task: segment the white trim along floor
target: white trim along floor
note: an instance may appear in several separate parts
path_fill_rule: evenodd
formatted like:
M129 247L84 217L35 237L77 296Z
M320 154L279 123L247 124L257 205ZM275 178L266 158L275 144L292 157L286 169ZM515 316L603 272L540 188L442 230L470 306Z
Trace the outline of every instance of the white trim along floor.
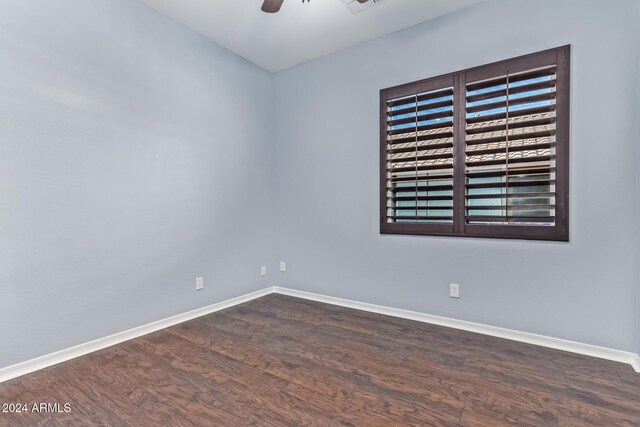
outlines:
M633 353L529 333L443 317L338 298L274 286L167 318L82 344L0 369L0 383L50 366L163 329L273 293L280 294L396 317L454 328L570 352L618 362L630 364L640 374L640 356Z

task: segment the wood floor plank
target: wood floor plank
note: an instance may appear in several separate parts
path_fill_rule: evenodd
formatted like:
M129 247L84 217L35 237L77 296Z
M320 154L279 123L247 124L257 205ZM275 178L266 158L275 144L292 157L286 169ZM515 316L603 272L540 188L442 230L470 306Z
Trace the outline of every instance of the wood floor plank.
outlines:
M627 365L443 327L274 294L157 332L0 384L0 403L70 403L71 413L0 413L0 426L294 426L500 426L505 425L558 426L640 426L640 376Z

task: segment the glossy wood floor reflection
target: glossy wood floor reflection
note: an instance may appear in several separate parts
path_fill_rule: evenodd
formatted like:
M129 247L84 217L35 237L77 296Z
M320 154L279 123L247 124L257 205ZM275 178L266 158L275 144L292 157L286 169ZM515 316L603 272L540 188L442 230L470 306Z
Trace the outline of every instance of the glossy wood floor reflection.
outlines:
M249 425L270 426L321 425L332 426L453 425L474 426L527 425L615 426L640 425L640 377L629 366L481 335L277 295L269 296L118 345L0 385L0 403L71 403L70 414L0 414L0 426L28 425L239 426Z

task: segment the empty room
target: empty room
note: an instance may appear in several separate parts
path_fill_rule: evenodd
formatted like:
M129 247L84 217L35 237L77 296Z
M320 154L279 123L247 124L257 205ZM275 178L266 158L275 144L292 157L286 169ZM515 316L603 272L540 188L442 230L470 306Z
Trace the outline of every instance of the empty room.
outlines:
M640 0L0 0L0 426L640 426Z

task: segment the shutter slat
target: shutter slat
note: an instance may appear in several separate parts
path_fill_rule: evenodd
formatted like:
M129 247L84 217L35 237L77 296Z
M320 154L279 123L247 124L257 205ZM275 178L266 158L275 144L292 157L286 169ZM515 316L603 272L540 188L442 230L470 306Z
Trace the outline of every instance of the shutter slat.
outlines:
M394 202L403 201L446 201L453 200L453 195L437 195L433 196L394 196L389 199Z
M419 186L395 187L389 187L389 191L393 193L408 192L419 192L434 191L438 191L453 190L453 185L433 185L429 186L423 185L417 185Z
M409 133L407 137L389 139L388 142L390 145L394 145L406 143L412 143L424 141L443 139L450 139L450 143L453 144L453 139L452 141L453 134L452 130L447 132L433 133L425 133L416 135L415 131L413 134Z
M531 127L547 126L555 124L556 118L554 117L547 117L549 118L535 119L524 121L513 121L509 123L509 129L515 129ZM469 128L466 131L467 135L471 135L485 133L495 132L506 131L506 122L500 124L481 127L477 127Z
M417 127L410 127L399 129L393 129L395 130L388 129L387 132L388 135L411 134L422 132L426 132L432 130L446 128L451 128L453 125L452 119L448 121L445 121L426 125L422 125Z
M393 219L408 220L429 221L429 220L436 221L441 221L445 220L450 221L453 219L453 216L406 216L388 215L388 218Z
M448 110L444 111L426 114L397 119L388 120L387 125L391 127L398 126L405 124L420 122L445 118L452 117L453 115L453 110Z
M553 210L555 205L547 204L541 204L519 205L467 205L466 208L470 210L496 210L494 211L503 210L543 211Z
M535 95L513 99L510 99L508 103L509 107L540 102L543 101L553 100L556 96L555 92L548 93ZM496 102L467 107L466 112L470 114L480 112L493 110L498 109L503 109L507 107L507 101L500 101Z
M509 158L509 164L516 164L520 163L537 162L550 161L555 157L551 155L547 155L545 156L530 157L514 158ZM467 161L466 165L471 167L484 166L501 165L506 164L506 159L497 159L495 160Z
M479 138L467 139L466 145L469 146L499 142L507 141L507 137L510 142L513 141L550 137L555 135L555 129L540 131L536 132L502 135L483 138Z
M418 172L425 171L447 170L451 170L452 165L450 162L446 164L440 164L426 165L399 167L401 166L395 167L395 166L391 169L387 170L391 173L400 173L418 171Z
M509 96L518 94L536 91L543 89L554 88L555 86L555 79L541 82L531 83L530 84L513 87L509 89ZM507 92L505 87L505 89L496 90L494 91L481 93L465 97L468 103L491 99L506 96Z
M473 222L490 223L494 222L507 223L526 223L524 222L533 223L552 223L555 221L555 217L551 216L539 216L541 217L533 216L528 217L494 216L486 216L474 215L472 216L467 216L466 218L468 222Z
M518 176L536 175L543 174L548 174L554 172L556 168L550 167L543 167L541 168L519 169L509 169L509 177ZM467 178L484 178L503 177L507 175L507 172L504 170L486 170L488 171L476 172L467 172Z
M420 175L416 176L412 176L394 177L389 178L389 182L404 182L427 181L444 180L453 179L453 174L433 174L435 175L424 176Z
M535 198L550 198L555 196L555 194L550 192L530 192L526 193L516 193L484 194L469 194L465 197L469 200L491 199L516 198L530 199ZM517 195L517 197L513 196Z
M555 104L550 105L528 108L509 112L509 118L515 118L525 116L532 116L547 113L554 112L556 108ZM465 120L467 124L480 124L489 122L493 122L499 120L505 120L507 116L503 111L502 113L498 113L484 116L474 117L469 117Z
M424 206L418 205L416 206L394 206L390 207L397 211L405 211L436 210L440 211L445 210L451 210L454 208L451 206Z
M404 105L417 102L421 102L453 95L453 88L447 88L439 90L433 91L418 95L417 97L414 95L406 97L391 100L387 102L387 106L390 108L402 105Z
M519 145L513 146L509 144L509 152L515 152L531 150L536 150L549 149L555 145L552 143L540 143L542 144ZM470 156L483 155L490 154L505 153L506 147L502 146L502 147L482 149L479 150L467 151L467 155Z
M516 187L542 186L547 185L552 185L556 182L553 180L533 180L529 181L516 181L507 183L505 182L496 182L470 183L466 184L467 189L486 189L495 188Z
M556 68L554 65L553 67L545 68L522 73L516 75L510 76L509 83L514 83L524 81L556 75ZM466 88L467 92L471 92L496 86L505 85L506 83L506 76L501 76L494 79L485 80L477 83L467 84Z
M418 112L427 111L435 109L453 106L453 100L448 100L426 104L420 105L415 105L408 107L400 109L390 110L387 111L387 116L391 117Z
M417 151L432 150L436 149L451 148L453 147L453 140L445 143L432 144L418 145L417 147ZM399 148L391 148L386 151L391 155L394 154L410 152L415 152L417 146L413 145L405 147Z
M435 160L453 158L453 152L449 152L447 153L440 153L426 154L415 156L411 156L388 159L391 164L397 163L405 163L413 161L413 162L418 161L418 162L423 161Z

